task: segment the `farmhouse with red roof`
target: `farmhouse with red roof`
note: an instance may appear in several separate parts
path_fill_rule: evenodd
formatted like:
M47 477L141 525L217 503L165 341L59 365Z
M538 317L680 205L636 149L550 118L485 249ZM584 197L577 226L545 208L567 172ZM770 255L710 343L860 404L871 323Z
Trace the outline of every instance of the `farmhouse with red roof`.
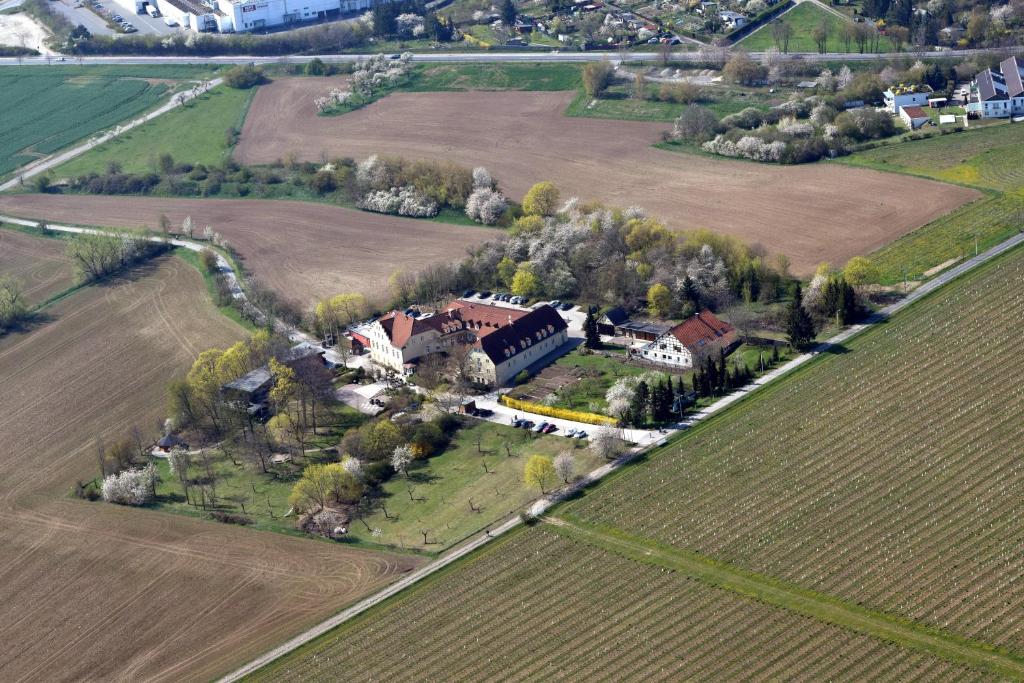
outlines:
M737 334L735 328L719 319L707 309L692 316L641 348L637 355L650 362L680 368L692 368L710 354L718 354L721 349L728 351L737 343Z

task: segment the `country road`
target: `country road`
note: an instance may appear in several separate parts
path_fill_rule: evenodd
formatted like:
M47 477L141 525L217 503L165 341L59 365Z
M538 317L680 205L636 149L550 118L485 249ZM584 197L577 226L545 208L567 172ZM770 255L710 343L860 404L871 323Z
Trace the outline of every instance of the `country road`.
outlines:
M425 63L586 62L607 60L620 61L658 61L663 56L656 52L622 52L618 51L564 52L558 50L550 52L529 51L515 52L456 52L414 53L413 61ZM166 64L286 64L305 63L315 58L331 63L342 63L366 59L376 53L338 54L268 56L92 56L80 57L68 56L68 62L59 63L63 66L79 64L86 65L102 64L125 65ZM810 62L887 60L893 58L894 53L842 53L793 52L772 57ZM909 58L960 58L992 53L1000 54L1024 52L1024 46L1012 47L932 51L905 51L900 55ZM0 66L49 66L54 60L41 57L0 58ZM679 51L672 54L672 62L696 62L702 59L700 53ZM758 59L764 57L764 52L749 52L751 58Z

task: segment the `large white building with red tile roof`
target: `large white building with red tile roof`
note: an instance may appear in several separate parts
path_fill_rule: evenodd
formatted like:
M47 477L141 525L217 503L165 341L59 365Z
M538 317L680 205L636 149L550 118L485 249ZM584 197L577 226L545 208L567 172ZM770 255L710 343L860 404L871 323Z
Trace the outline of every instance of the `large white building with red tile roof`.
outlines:
M568 342L567 325L555 309L546 304L530 310L509 308L460 300L456 300L440 311L416 315L394 310L375 321L368 329L371 360L378 365L401 374L410 372L419 360L432 354L449 354L457 347L467 347L466 371L474 383L491 386L507 384L521 371Z

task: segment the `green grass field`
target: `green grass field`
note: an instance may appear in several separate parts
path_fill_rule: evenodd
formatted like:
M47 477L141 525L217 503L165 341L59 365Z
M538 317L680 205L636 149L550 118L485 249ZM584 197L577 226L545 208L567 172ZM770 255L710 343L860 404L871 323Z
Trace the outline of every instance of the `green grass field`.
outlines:
M1024 565L1018 542L1024 485L1018 445L1024 437L1024 360L1017 351L1020 321L1024 315L1024 250L1018 249L917 304L886 323L741 403L566 506L566 516L778 580L930 628L1012 652L1024 663L1024 586L1016 585Z
M866 680L883 672L887 677L933 681L978 678L977 671L769 604L755 596L743 596L696 580L650 553L633 557L589 543L585 537L545 525L519 530L336 630L332 631L246 679L256 681L300 681L341 679L518 681L547 680Z
M999 125L920 140L903 142L858 152L842 159L840 163L882 170L886 170L925 176L945 181L1008 192L1024 190L1024 128L1013 125Z
M47 155L153 107L162 100L169 87L162 83L152 83L142 78L105 75L88 70L80 72L0 69L0 91L3 101L0 111L0 176L39 157Z
M219 164L228 158L230 152L226 132L231 126L240 129L255 90L238 90L220 86L188 103L116 138L53 170L53 178L72 177L91 172L104 173L112 160L118 162L126 173L144 173L155 169L157 157L165 153L171 154L177 162Z
M557 91L575 89L581 85L581 68L574 64L503 63L499 64L458 64L417 66L409 83L400 89L408 91L482 90Z
M813 37L813 30L819 26L823 19L827 21L829 34L826 51L834 53L854 52L858 50L856 42L852 40L848 51L842 37L842 27L847 21L809 2L800 4L782 15L779 20L784 21L793 27L793 34L789 44L789 52L818 52L818 47ZM751 51L763 51L776 46L772 36L770 23L746 36L737 45ZM879 51L891 51L892 47L891 42L883 35L879 42Z
M922 176L984 189L988 195L904 236L870 255L882 271L882 282L889 284L901 282L905 273L909 279L919 278L928 270L940 264L969 255L997 244L1021 229L1024 223L1024 132L1015 125L998 125L920 140L905 141L855 153L841 159L838 163L874 169Z

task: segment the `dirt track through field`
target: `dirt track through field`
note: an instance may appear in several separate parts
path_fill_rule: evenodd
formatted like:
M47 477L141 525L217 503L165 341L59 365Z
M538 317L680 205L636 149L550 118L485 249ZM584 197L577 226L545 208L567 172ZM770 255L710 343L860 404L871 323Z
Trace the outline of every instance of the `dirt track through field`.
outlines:
M164 412L166 380L184 371L198 350L240 339L242 331L210 307L200 275L183 261L169 257L113 284L87 288L47 309L50 320L30 333L0 340L0 548L0 680L207 680L253 657L392 580L420 562L414 558L366 552L170 514L78 500L68 496L76 480L95 476L94 438L112 442L134 425L151 435Z
M354 112L338 117L317 117L312 99L339 82L308 78L280 79L258 91L244 125L235 158L244 163L269 163L293 154L299 159L317 161L324 157L349 156L359 159L375 154L431 159L446 158L468 166L485 165L513 198L519 199L534 182L553 180L564 193L619 206L640 205L675 229L712 228L787 254L796 273L808 275L821 260L840 264L854 255L867 253L979 196L972 190L914 178L827 164L777 166L675 153L653 148L671 124L564 117L563 113L575 94L568 92L451 92L394 94Z
M371 298L386 297L388 276L398 268L412 272L442 261L456 261L464 257L467 247L501 235L498 230L455 225L383 215L312 202L257 200L197 200L127 197L37 195L0 196L0 207L7 213L50 221L111 227L158 227L159 216L164 213L175 226L191 214L198 234L206 224L214 227L243 255L245 268L273 289L307 306L319 297L357 290Z
M27 235L10 230L0 229L0 275L12 276L22 283L24 298L30 306L44 301L49 297L74 285L74 274L72 264L64 255L67 242Z

